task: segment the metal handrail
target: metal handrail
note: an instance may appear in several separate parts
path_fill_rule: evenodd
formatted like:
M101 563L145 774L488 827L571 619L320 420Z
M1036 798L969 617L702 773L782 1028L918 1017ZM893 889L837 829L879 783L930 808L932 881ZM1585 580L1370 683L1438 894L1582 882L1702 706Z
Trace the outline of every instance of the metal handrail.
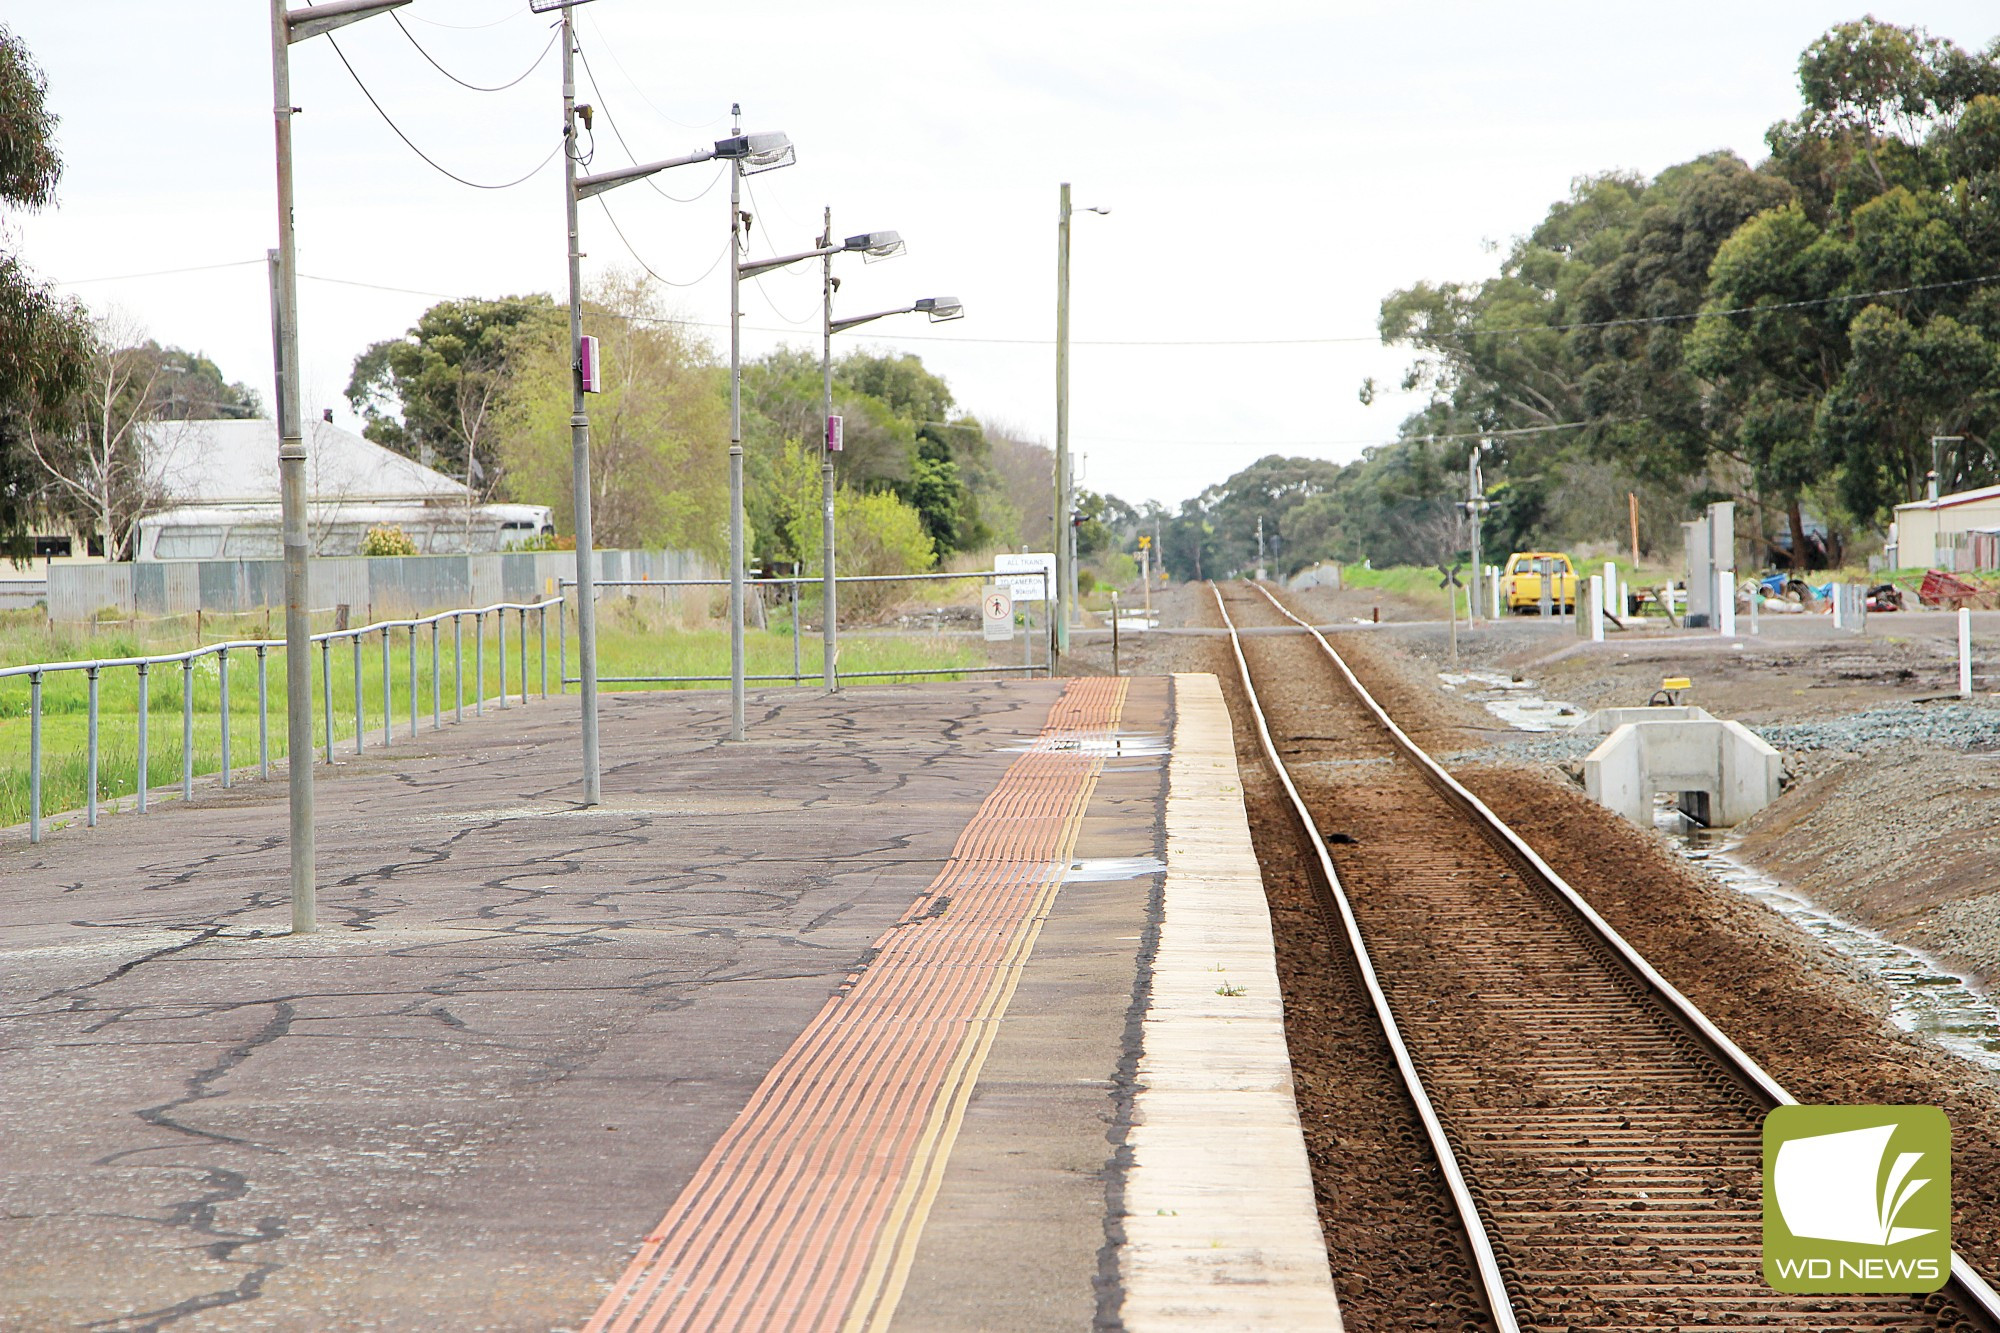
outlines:
M29 842L42 841L42 693L45 677L78 671L87 677L86 772L85 823L94 828L99 814L99 684L103 671L130 667L138 673L135 809L145 814L152 791L149 774L149 682L153 667L178 665L182 672L181 796L192 798L194 775L194 717L192 677L197 661L213 655L219 664L220 781L224 789L232 786L229 653L254 650L257 657L259 778L270 777L268 656L271 649L285 647L284 639L236 639L169 653L0 666L0 680L26 677L30 688ZM392 631L408 630L409 735L419 729L417 641L421 627L431 626L432 728L442 728L441 625L452 620L456 684L453 720L464 718L464 661L460 627L465 616L476 620L474 716L484 713L484 617L497 616L500 677L499 708L508 707L506 667L506 614L517 613L520 702L529 701L527 622L530 612L537 613L540 654L540 694L549 696L547 612L564 601L558 596L534 602L500 602L477 608L460 608L418 617L388 619L310 635L310 642L320 646L326 761L332 763L335 745L331 661L332 645L344 639L353 641L355 752L360 754L366 742L366 690L361 661L362 640L370 635L381 635L384 700L383 744L392 744L395 704L389 652Z
M1023 631L1023 666L985 665L942 668L914 668L909 670L839 672L841 679L904 678L969 675L1054 675L1058 665L1053 617L1046 627L1047 659L1039 664L1033 660L1032 611L1029 624ZM1040 579L1044 605L1052 607L1050 578L1046 570L1018 571L979 570L889 575L837 575L835 584L941 581ZM821 576L748 576L743 585L791 588L793 671L791 675L754 675L743 678L753 683L805 683L799 652L797 589L802 586L821 587L825 581ZM729 579L592 579L593 597L605 588L692 588L733 586ZM598 676L598 684L707 684L730 681L728 675L666 675ZM581 679L567 675L567 638L558 643L562 690ZM576 580L557 578L557 591L567 599L567 590L578 586ZM559 617L559 635L565 624Z

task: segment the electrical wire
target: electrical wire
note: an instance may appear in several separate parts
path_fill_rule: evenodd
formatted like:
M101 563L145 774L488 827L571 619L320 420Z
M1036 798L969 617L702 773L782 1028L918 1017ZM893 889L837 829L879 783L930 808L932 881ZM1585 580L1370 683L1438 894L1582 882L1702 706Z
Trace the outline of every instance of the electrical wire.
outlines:
M597 79L582 45L579 41L574 48L582 62L596 100L595 111L604 117L618 142L634 165L641 165L640 159L629 146L603 98L601 83ZM718 162L717 169L706 186L693 195L685 197L677 196L661 187L652 176L641 178L654 192L671 201L679 203L692 203L710 194L721 178L727 164Z
M677 288L690 288L698 285L712 275L728 251L730 242L725 242L724 246L710 266L696 279L686 282L678 282L664 277L655 271L638 253L617 223L600 195L597 200L613 230L632 257L648 275L667 286ZM685 321L663 321L673 323Z
M127 274L111 275L55 282L54 286L67 287L212 271L268 263L268 259L247 259L244 260Z
M562 150L563 144L559 143L549 154L525 174L509 182L493 184L472 181L460 176L441 165L415 144L386 112L356 72L332 35L328 32L327 38L347 72L383 121L423 161L441 174L463 185L480 190L498 190L512 188L524 183L537 174Z
M453 24L427 18L419 14L412 13L411 17L422 23L439 28L466 31L489 29L513 20L530 11L529 6L521 6L511 10L499 18L485 23L473 24Z
M492 93L508 90L518 85L539 67L560 36L560 26L552 33L549 41L528 67L517 77L506 83L489 87L470 83L454 74L437 61L417 40L403 23L400 17L392 11L390 16L404 36L425 60L452 82L469 90L482 93Z
M582 17L592 25L594 34L605 40L605 51L638 97L663 120L680 128L695 130L707 130L722 124L729 118L725 115L719 115L707 121L698 123L685 122L663 111L647 97L638 83L625 68L616 54L615 45L606 38L590 14L586 13ZM594 87L598 87L593 75L592 82Z
M1430 433L1402 436L1391 442L1378 439L1320 440L1277 442L1263 442L1240 440L1161 440L1155 437L1145 438L1090 436L1079 437L1079 442L1106 444L1151 444L1163 447L1295 449L1366 447L1390 443L1459 441L1512 437L1586 428L1591 426L1633 424L1633 419L1622 419L1617 421L1557 423L1541 426L1452 433Z

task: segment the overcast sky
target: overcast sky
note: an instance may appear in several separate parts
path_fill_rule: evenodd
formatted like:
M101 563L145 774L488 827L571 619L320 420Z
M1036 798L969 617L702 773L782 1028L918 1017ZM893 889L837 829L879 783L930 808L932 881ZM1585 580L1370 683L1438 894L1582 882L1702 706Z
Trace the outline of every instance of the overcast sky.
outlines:
M805 249L830 203L837 234L892 227L908 239L908 255L872 265L846 260L839 309L852 314L946 293L965 300L968 318L935 328L909 316L842 337L840 344L914 351L948 380L962 409L1052 443L1055 222L1059 181L1074 181L1077 205L1111 208L1074 225L1072 438L1090 488L1174 504L1270 451L1346 460L1393 433L1414 402L1396 391L1357 401L1365 375L1393 389L1408 358L1371 340L1380 297L1417 279L1477 279L1580 173L1660 167L1723 147L1757 160L1765 127L1796 110L1795 60L1808 41L1863 7L1802 0L1626 6L1586 3L902 2L667 5L656 0L598 0L577 9L581 48L599 83L579 79L642 161L688 152L726 133L731 100L742 102L746 129L783 129L798 144L797 166L751 178L756 254ZM476 94L447 81L388 17L342 30L339 47L388 116L441 167L482 184L531 177L513 189L471 190L426 165L384 124L324 36L292 48L305 407L354 425L342 393L353 358L371 341L399 335L438 297L563 290L559 75L548 19L517 0L419 0L400 12L413 39L467 83L502 85L544 60L511 90ZM270 317L263 254L275 241L268 21L251 0L69 0L0 10L46 71L66 169L56 208L14 222L30 268L167 342L202 351L271 400ZM701 166L655 178L681 203L638 183L602 197L637 252L725 351L727 184ZM746 353L817 342L817 268L746 286ZM1876 12L1973 46L2000 28L1988 5L1930 0ZM634 262L595 201L581 215L587 272ZM631 160L600 117L596 169Z

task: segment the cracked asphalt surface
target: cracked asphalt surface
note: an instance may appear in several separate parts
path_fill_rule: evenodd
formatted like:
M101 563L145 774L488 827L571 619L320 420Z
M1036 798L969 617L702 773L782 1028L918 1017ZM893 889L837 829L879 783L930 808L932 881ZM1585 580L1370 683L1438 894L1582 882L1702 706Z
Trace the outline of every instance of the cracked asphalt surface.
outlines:
M37 847L0 842L0 1327L26 1329L543 1328L576 1326L774 1060L884 929L923 892L978 802L1045 718L1062 682L1031 681L754 695L749 742L724 747L725 696L607 695L604 708L606 806L576 808L575 700L551 700L319 770L320 934L288 937L282 783L251 784L57 833ZM1108 1035L1077 1067L1116 1066L1130 970L1094 1021Z

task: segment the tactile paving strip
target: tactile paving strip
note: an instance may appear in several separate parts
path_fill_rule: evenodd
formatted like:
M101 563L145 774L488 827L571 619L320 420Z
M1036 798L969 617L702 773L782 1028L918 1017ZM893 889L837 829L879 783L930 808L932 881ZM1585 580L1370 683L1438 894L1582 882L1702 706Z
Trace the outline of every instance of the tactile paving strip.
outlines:
M665 1333L669 1330L885 1328L979 1069L1073 851L1080 822L1104 762L1099 748L1081 742L1116 727L1125 696L1125 680L1097 678L1070 682L1031 749L1013 762L973 817L926 893L878 940L867 968L851 976L782 1056L717 1143L586 1326L586 1333Z

